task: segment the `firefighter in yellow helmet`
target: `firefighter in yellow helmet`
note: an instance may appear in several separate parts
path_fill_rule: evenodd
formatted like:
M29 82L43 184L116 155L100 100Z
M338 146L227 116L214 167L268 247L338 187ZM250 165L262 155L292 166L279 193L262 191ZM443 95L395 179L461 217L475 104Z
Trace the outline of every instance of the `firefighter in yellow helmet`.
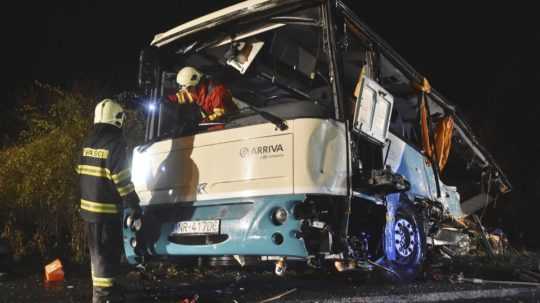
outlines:
M122 213L125 208L130 208L131 218L140 220L141 210L138 197L134 190L128 165L127 146L122 134L122 129L125 118L125 111L116 101L105 99L96 105L94 119L94 129L84 141L77 170L80 176L80 187L81 199L80 203L81 215L84 220L91 260L91 266L93 289L93 302L122 302L122 295L115 283L115 278L118 273L122 249Z

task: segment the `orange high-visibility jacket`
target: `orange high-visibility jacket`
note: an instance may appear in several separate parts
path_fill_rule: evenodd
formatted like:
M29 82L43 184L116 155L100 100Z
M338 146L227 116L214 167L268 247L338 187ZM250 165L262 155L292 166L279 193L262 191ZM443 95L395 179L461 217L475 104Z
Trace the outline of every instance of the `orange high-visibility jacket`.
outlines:
M237 111L237 106L233 103L231 93L224 85L216 83L211 80L207 81L203 81L193 90L188 91L186 90L181 90L174 95L168 96L168 99L173 102L177 102L181 104L195 102L201 107L203 116L205 121L215 121L220 119L226 114Z

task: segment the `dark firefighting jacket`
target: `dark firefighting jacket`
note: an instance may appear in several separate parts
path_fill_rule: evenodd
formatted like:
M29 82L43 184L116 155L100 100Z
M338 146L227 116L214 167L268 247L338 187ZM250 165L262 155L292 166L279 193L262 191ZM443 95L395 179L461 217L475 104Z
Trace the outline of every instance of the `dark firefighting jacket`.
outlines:
M106 124L96 124L94 131L84 141L77 170L80 176L81 216L86 222L99 222L107 220L117 220L121 215L123 208L131 208L138 207L139 199L134 190L127 158L127 146L120 129L114 126Z

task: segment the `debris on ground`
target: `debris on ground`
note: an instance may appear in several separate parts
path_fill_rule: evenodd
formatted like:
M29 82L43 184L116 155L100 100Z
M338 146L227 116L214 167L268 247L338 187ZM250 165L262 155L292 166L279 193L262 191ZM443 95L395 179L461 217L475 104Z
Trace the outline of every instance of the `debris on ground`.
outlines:
M480 242L483 246L486 251L487 255L491 258L495 258L495 253L492 246L488 239L488 234L485 229L481 222L480 218L475 214L471 216L476 224L479 231L479 236Z
M532 270L524 269L517 269L516 272L516 276L520 278L521 280L529 282L535 282L540 283L540 271L538 272Z
M490 284L494 283L516 285L540 286L540 270L537 263L540 256L532 252L521 252L513 248L504 232L500 228L490 229L485 229L478 216L473 215L465 218L461 218L457 225L448 225L444 230L447 234L436 234L435 240L445 244L437 246L431 252L424 273L424 278L434 281L446 281L450 280L456 283L473 283ZM459 245L463 242L456 237L454 230L461 231L470 238L465 249L465 245Z
M335 261L334 264L335 267L338 272L341 272L353 270L357 268L356 262L355 261L347 260L338 260L340 261Z
M487 238L489 242L494 254L497 255L502 255L506 254L509 247L509 240L501 229L497 228L492 231L487 233Z
M466 256L486 256L493 258L511 253L511 249L508 238L500 228L490 229L486 229L481 222L481 218L476 215L472 215L467 217L456 219L442 225L438 231L432 235L431 244L435 245L440 253L448 259Z
M190 299L191 298L185 298L179 301L178 303L197 303L199 298L198 294L197 296L196 294L194 297Z
M450 278L450 282L453 283L463 283L465 282L477 284L499 284L510 285L531 286L540 287L540 283L530 282L515 281L493 280L488 280L477 278L465 278L461 272L460 274L451 276Z
M45 281L48 282L52 282L63 281L64 279L64 275L63 266L60 260L58 259L57 259L45 266Z
M267 299L262 300L257 303L266 303L278 300L298 290L296 289L298 288L294 288L294 289L289 290L277 295Z

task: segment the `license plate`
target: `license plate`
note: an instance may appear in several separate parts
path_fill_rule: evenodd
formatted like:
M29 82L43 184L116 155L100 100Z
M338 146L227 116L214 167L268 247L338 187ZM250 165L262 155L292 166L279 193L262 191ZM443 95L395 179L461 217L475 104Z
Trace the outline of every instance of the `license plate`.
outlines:
M173 234L219 234L220 228L220 220L202 220L198 221L182 221L177 223L173 231Z

